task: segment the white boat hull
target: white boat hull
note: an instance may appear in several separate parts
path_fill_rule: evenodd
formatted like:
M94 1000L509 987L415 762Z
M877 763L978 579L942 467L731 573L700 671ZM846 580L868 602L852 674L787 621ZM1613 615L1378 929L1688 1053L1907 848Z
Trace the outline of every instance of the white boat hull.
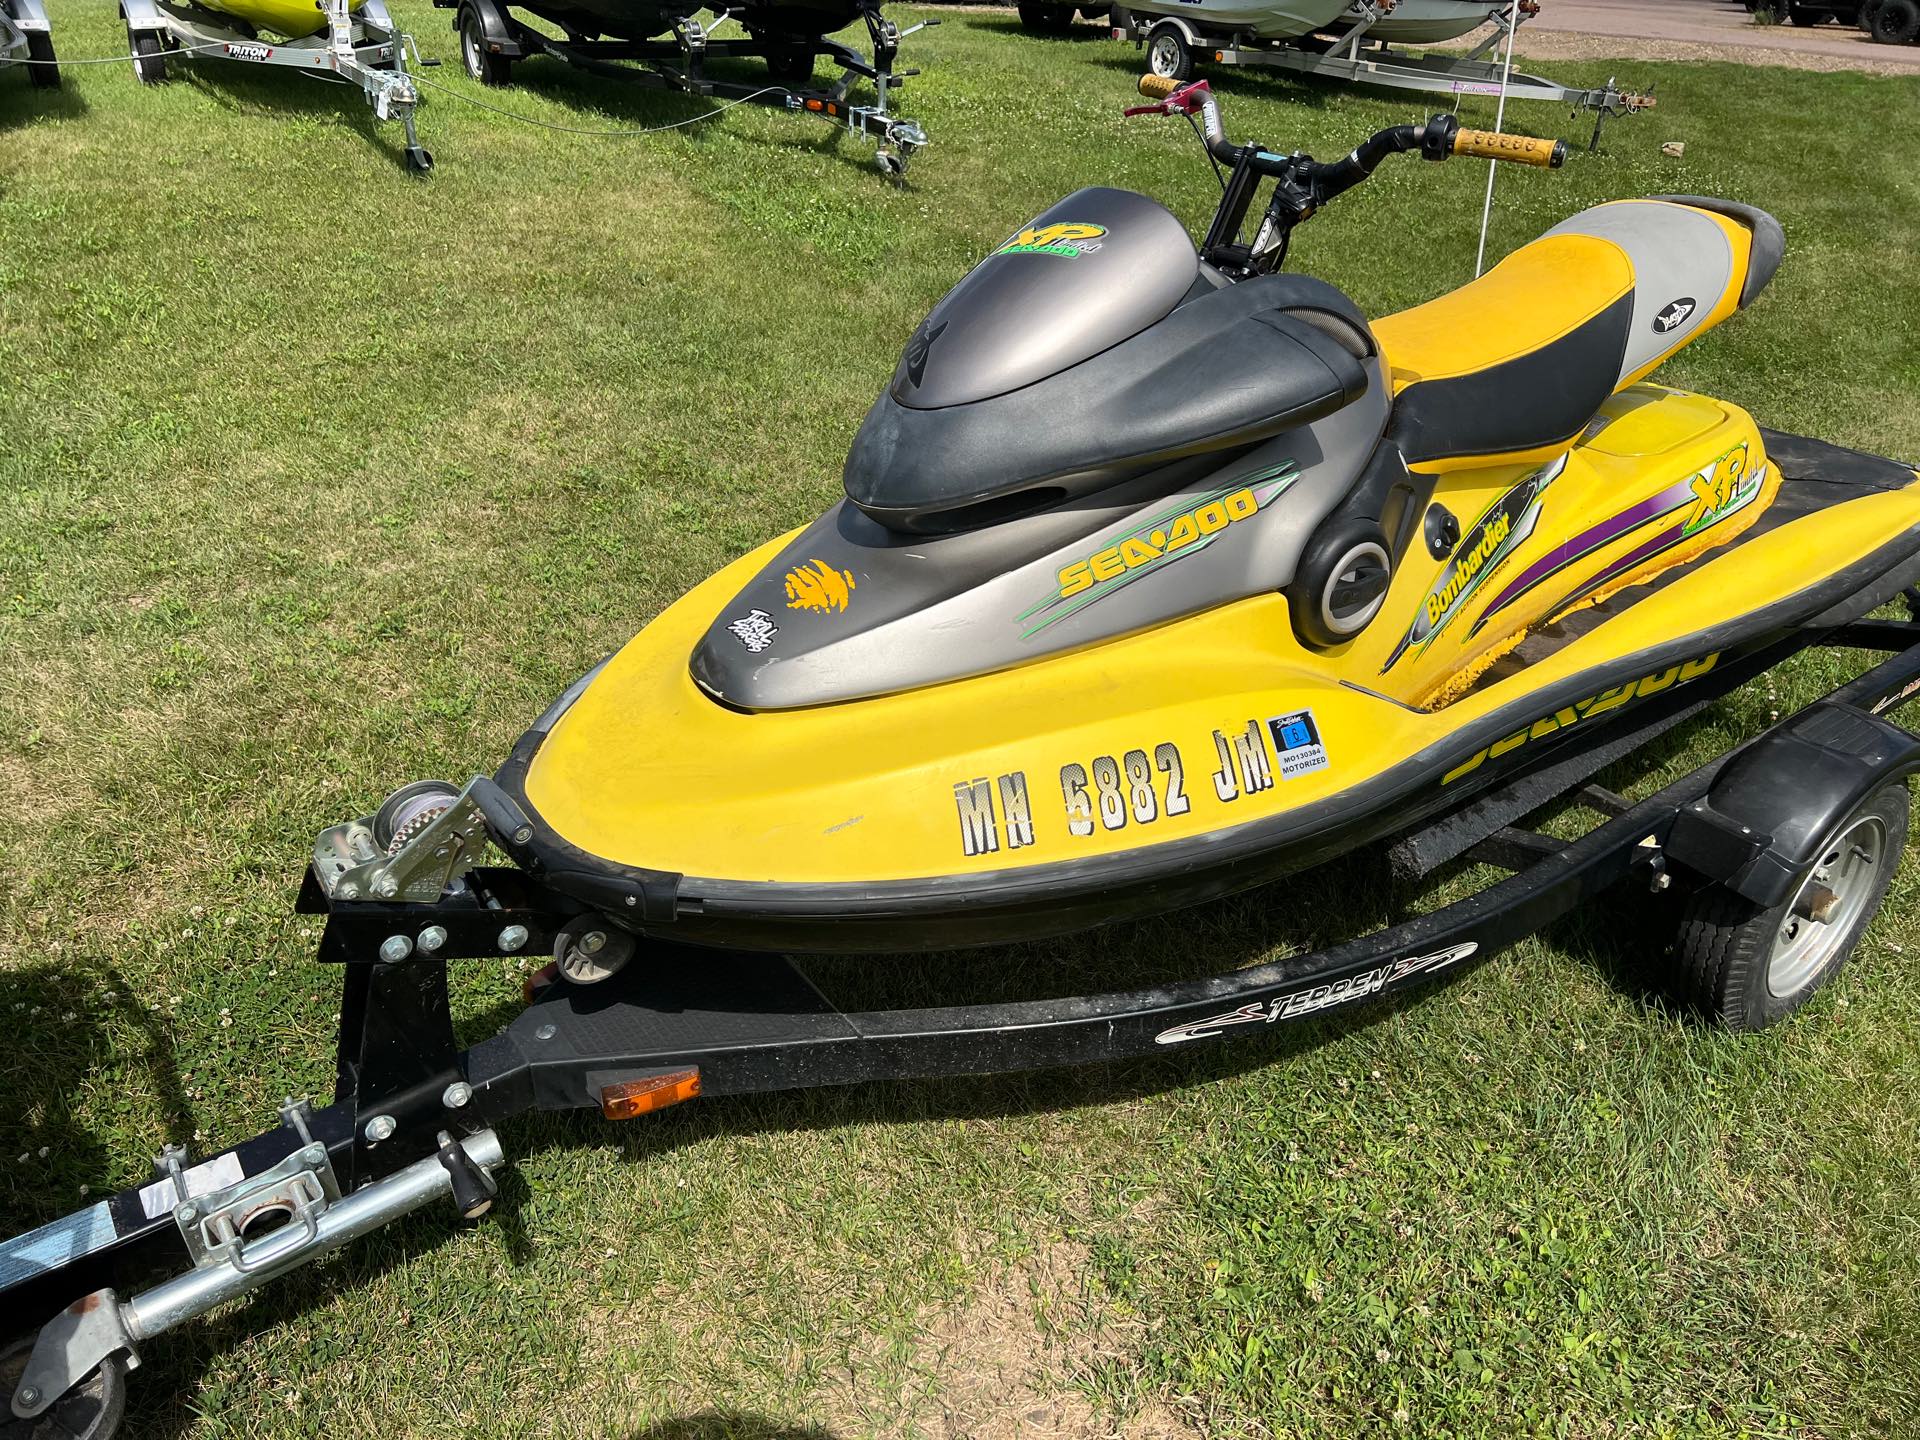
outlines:
M1143 4L1129 0L1125 8L1141 16L1165 16L1183 19L1202 33L1231 33L1271 40L1288 39L1325 29L1349 8L1349 0L1241 0L1145 0Z
M1366 32L1366 38L1393 44L1434 44L1457 38L1481 27L1500 6L1493 0L1400 0L1393 11L1375 22Z

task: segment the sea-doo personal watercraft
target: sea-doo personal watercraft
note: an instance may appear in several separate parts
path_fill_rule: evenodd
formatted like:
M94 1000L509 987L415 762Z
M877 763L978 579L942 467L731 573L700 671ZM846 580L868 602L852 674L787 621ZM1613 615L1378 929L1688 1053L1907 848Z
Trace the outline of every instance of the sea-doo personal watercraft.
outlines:
M60 75L48 17L39 0L0 0L0 69L17 64L25 66L29 83L38 88L59 88Z
M891 113L892 92L917 71L894 69L902 39L939 21L930 19L901 30L882 13L880 0L757 0L743 6L657 0L433 0L438 7L454 10L463 63L472 80L495 87L509 84L516 60L543 53L588 70L653 86L771 106L824 118L875 144L877 166L896 179L927 139L919 124ZM708 71L708 61L755 57L766 61L768 79L723 77ZM834 34L856 23L864 23L871 46L870 58ZM814 79L822 56L839 73L823 85ZM864 80L874 88L871 102L855 101L854 86ZM516 10L545 21L546 29L526 22Z
M1920 482L1912 467L1764 429L1734 404L1648 382L1661 360L1756 299L1782 258L1781 228L1759 209L1697 196L1621 201L1570 217L1458 292L1372 321L1333 285L1279 270L1293 229L1398 152L1559 163L1559 143L1461 130L1451 115L1380 131L1336 163L1227 141L1206 86L1147 81L1155 112L1197 115L1226 189L1203 245L1141 194L1085 188L1013 232L925 317L851 446L842 503L698 586L553 704L494 779L416 783L318 837L298 905L326 919L319 958L343 967L337 1096L323 1109L289 1098L274 1129L198 1162L169 1147L151 1180L0 1245L0 1294L37 1332L0 1355L13 1416L97 1440L117 1421L125 1371L161 1332L433 1200L483 1214L504 1157L494 1125L525 1110L591 1108L623 1121L699 1096L1106 1060L1251 1035L1469 966L1612 888L1664 894L1677 914L1675 985L1705 1013L1738 1030L1782 1019L1837 970L1886 894L1904 844L1920 738L1889 718L1920 691ZM1418 877L1463 856L1513 872L1444 906L1312 953L1128 991L948 1006L873 1003L894 967L869 968L860 1008L835 1004L832 977L781 950L934 948L1055 932L1203 900L1333 857L1378 837L1397 876ZM1636 801L1592 781L1613 763L1783 659L1816 646L1889 657L1732 752ZM521 1014L492 1039L460 1049L449 1014L450 961L550 953ZM1517 823L1567 794L1603 818L1571 841ZM1909 619L1861 618L1905 594ZM1250 239L1243 224L1263 183L1270 196Z

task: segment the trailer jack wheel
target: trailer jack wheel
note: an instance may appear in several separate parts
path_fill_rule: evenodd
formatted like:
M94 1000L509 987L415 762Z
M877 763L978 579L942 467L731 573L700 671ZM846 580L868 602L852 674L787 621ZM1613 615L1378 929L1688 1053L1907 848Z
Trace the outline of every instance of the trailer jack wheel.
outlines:
M129 33L129 41L136 77L143 84L162 84L167 79L167 62L162 52L163 48L160 37L152 32Z
M433 171L434 161L431 152L425 148L416 144L407 147L405 153L405 162L409 171L416 174L424 175Z
M59 1436L64 1440L106 1440L117 1432L124 1411L126 1367L123 1357L111 1355L43 1413L30 1420L20 1419L11 1408L17 1387L27 1367L34 1345L33 1336L11 1343L0 1356L0 1440L25 1440Z
M1707 1016L1737 1032L1767 1028L1793 1013L1840 969L1883 901L1899 863L1907 836L1910 799L1905 781L1879 788L1841 823L1788 899L1765 907L1716 885L1689 898L1681 922L1678 946L1682 987L1688 999Z

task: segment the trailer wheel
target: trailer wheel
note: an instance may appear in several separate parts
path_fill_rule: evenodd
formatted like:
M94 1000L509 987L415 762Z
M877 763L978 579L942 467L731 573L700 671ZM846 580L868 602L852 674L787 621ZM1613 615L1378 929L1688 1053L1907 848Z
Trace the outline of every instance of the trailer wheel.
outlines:
M27 32L28 78L33 87L44 89L57 89L61 84L56 53L50 36L43 31Z
M1904 780L1882 787L1843 822L1791 897L1773 906L1760 906L1718 885L1704 889L1686 901L1679 932L1680 983L1687 999L1707 1016L1735 1031L1758 1031L1789 1016L1840 969L1885 897L1907 839L1910 797Z
M1055 36L1071 33L1077 9L1071 4L1042 3L1042 0L1021 0L1017 12L1023 28L1033 33Z
M510 83L512 61L507 57L488 50L482 24L476 11L468 8L462 10L459 23L461 52L463 65L470 78L486 86L503 87Z
M1183 83L1192 77L1194 66L1193 52L1179 26L1164 22L1152 28L1147 38L1147 63L1151 74Z
M1875 41L1887 44L1903 44L1912 42L1920 33L1920 0L1880 0L1869 23L1869 33Z
M34 1343L33 1337L16 1341L0 1352L0 1437L60 1437L65 1440L106 1440L117 1432L124 1411L126 1366L123 1356L110 1357L33 1421L23 1421L14 1416L10 1407L18 1384L27 1367Z
M160 37L155 32L129 32L129 41L136 77L143 84L161 84L167 79L167 61L162 53L163 47Z

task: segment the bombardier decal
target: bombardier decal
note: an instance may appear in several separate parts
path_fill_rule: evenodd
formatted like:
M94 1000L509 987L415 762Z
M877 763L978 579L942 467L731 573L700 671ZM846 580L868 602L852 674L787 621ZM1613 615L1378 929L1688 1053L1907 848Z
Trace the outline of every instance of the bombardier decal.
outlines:
M1562 455L1549 465L1530 473L1492 504L1461 541L1423 601L1422 610L1378 672L1384 675L1410 650L1423 650L1465 607L1474 594L1533 532L1541 512L1541 495L1566 466L1568 456Z

